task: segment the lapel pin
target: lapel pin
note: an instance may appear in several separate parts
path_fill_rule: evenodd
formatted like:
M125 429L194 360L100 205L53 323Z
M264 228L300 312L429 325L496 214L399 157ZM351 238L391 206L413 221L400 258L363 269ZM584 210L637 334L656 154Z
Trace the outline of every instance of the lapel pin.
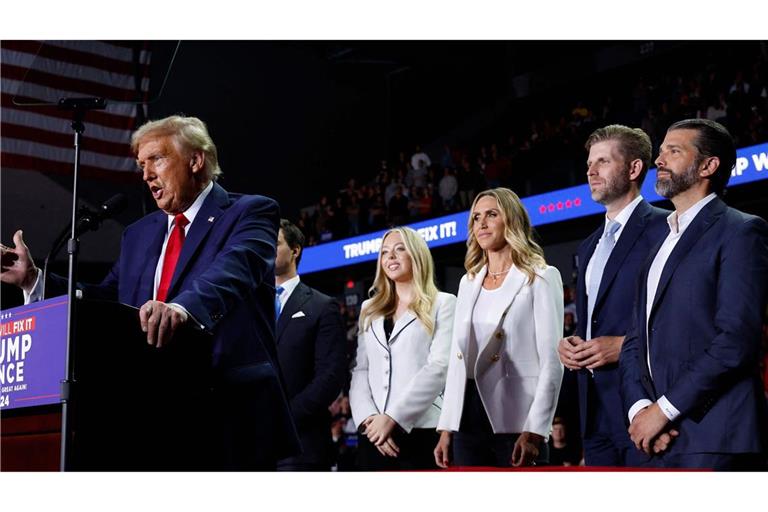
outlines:
M211 223L214 221L214 217L212 216L211 215L208 219L208 222Z

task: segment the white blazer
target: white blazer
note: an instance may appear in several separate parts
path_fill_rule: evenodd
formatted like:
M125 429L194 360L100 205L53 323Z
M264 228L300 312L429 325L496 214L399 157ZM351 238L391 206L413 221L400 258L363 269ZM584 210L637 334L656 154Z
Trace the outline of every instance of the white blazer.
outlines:
M548 266L539 270L532 284L527 283L528 277L521 271L513 266L506 278L513 293L504 297L505 306L512 304L502 324L502 317L491 339L478 340L478 354L474 369L474 373L480 397L495 433L509 433L532 432L548 438L550 432L562 379L563 367L557 353L557 344L563 333L563 291L561 278L557 268ZM487 270L484 266L472 281L465 274L459 288L444 400L437 430L459 431L467 376L466 358L471 329L472 315Z
M411 311L407 311L396 321L388 343L384 332L383 317L375 318L367 329L359 334L356 360L353 368L349 396L354 423L357 427L372 414L385 413L394 419L405 431L410 432L412 428L435 428L440 412L441 401L440 396L444 388L454 320L455 295L439 292L431 313L435 323L434 334L430 337L423 325ZM367 307L370 299L363 303L361 311Z

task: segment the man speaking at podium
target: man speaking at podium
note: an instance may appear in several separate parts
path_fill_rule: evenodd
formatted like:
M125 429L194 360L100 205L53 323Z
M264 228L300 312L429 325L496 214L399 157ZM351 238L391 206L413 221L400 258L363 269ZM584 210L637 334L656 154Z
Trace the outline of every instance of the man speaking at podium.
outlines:
M140 308L141 329L147 334L147 343L158 348L185 340L173 339L174 332L185 323L212 335L212 374L217 377L212 388L213 406L207 413L216 417L204 419L213 427L206 439L200 439L189 449L202 454L198 469L275 469L276 460L298 452L295 432L280 381L274 338L274 266L279 218L278 203L263 196L230 194L215 182L220 172L216 148L203 121L193 117L173 116L144 124L132 136L131 146L146 183L159 209L127 227L122 236L120 257L100 286L82 286L84 297L116 300ZM19 231L14 234L15 249L3 246L2 281L23 288L27 302L41 299L41 271L36 267ZM65 290L63 279L53 275L48 278L47 289Z

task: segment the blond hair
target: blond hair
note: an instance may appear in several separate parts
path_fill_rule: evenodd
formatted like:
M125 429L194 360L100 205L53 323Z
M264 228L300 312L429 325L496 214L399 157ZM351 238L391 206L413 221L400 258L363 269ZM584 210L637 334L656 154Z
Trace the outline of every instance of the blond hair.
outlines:
M432 317L432 310L437 298L438 290L434 281L434 263L426 243L420 235L412 229L407 227L396 227L387 231L382 238L382 246L388 235L398 232L402 238L406 251L412 262L412 276L413 299L409 307L424 327L431 337L434 333L435 323ZM381 316L386 317L395 315L397 305L397 296L394 282L390 279L382 269L380 248L377 264L376 274L373 285L369 291L370 301L360 314L359 327L361 331L367 330L374 318Z
M142 141L148 137L172 136L178 148L185 152L201 151L205 156L204 161L205 176L209 180L215 180L223 173L218 162L217 149L208 132L206 124L196 117L186 117L176 115L145 123L132 134L131 141L131 150L136 154Z
M543 250L533 239L533 231L528 214L517 195L508 188L494 188L482 192L477 195L470 210L468 225L467 251L464 264L469 277L473 278L488 261L486 252L479 245L473 231L474 220L473 215L474 209L478 201L483 197L493 197L497 202L505 226L504 235L507 244L511 249L512 261L515 266L527 275L529 284L533 282L536 275L536 270L546 266Z

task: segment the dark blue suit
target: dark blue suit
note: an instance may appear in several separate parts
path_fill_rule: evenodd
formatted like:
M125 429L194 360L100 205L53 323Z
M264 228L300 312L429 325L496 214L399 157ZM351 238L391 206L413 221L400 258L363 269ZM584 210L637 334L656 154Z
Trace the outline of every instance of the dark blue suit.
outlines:
M338 305L334 299L299 282L283 308L277 322L277 350L288 396L303 450L301 455L280 461L279 468L286 470L329 470L333 462L332 457L331 416L328 408L341 392L347 373L346 335Z
M298 452L298 442L280 380L274 337L274 264L279 215L278 204L271 199L261 196L230 194L215 183L189 229L180 254L166 301L181 304L211 335L211 374L200 379L210 378L210 395L203 398L194 414L193 425L204 423L205 436L188 449L201 454L197 469L272 469L278 459ZM120 256L103 282L97 286L83 286L85 298L115 299L138 308L152 298L155 272L167 228L167 214L157 211L128 226L123 233ZM183 344L184 339L173 342Z
M638 272L653 247L666 236L669 229L665 219L670 212L654 207L642 200L637 206L624 227L604 269L591 321L591 337L608 336L623 336L631 326L632 305L636 292ZM643 463L644 459L631 442L623 419L618 364L608 364L594 370L593 374L585 369L578 371L579 410L581 431L584 438L585 464L592 466L636 466ZM604 224L581 243L578 252L579 271L577 285L577 313L580 320L575 333L586 340L587 307L586 280L586 268L604 231Z
M692 454L723 454L732 456L765 452L766 421L765 402L758 373L762 318L768 294L768 225L764 220L727 207L721 199L715 198L700 211L682 235L663 268L646 330L646 301L648 272L653 258L661 244L653 252L642 272L634 316L634 325L623 346L620 362L625 417L631 406L640 399L656 400L663 394L681 414L671 425L681 433L658 463L663 466L689 466ZM646 354L649 342L652 378L649 373Z

